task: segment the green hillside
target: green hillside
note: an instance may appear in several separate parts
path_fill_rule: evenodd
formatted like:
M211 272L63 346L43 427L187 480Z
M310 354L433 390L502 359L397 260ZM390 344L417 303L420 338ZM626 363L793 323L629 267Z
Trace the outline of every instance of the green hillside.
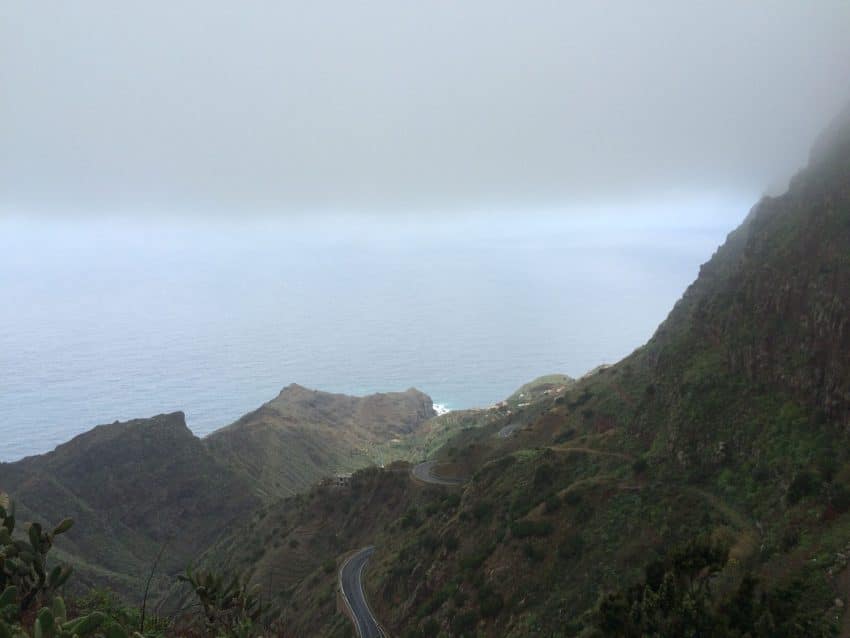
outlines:
M705 266L649 343L618 363L521 404L480 412L477 425L456 433L434 456L459 475L473 478L459 490L420 485L400 470L361 473L350 489L317 488L305 496L271 505L239 535L262 539L254 556L228 544L233 566L262 579L277 569L284 572L293 555L269 553L268 542L290 547L296 530L310 529L308 563L301 566L303 578L281 582L279 592L296 627L315 627L315 636L347 635L348 624L334 612L335 560L349 550L371 543L378 548L365 578L371 605L394 636L621 636L662 635L751 636L850 636L847 606L850 512L850 127L846 122L816 146L810 165L796 177L785 195L762 200ZM510 436L499 436L509 422L515 426Z
M0 466L0 487L18 502L20 518L56 520L71 514L78 522L57 545L57 554L80 567L79 588L106 583L132 600L138 599L144 573L162 546L167 548L155 593L175 609L187 592L173 587L173 576L190 562L240 575L282 608L283 636L352 636L352 629L337 600L338 566L353 549L376 546L364 580L371 608L391 634L405 638L567 636L850 637L850 342L850 111L816 143L810 162L781 197L763 198L711 258L647 344L613 366L601 366L576 381L559 375L539 378L494 407L435 416L430 398L415 390L356 398L288 386L277 398L202 441L191 434L181 413L97 427L49 453ZM436 463L441 476L467 479L461 486L440 485L412 473L411 463L427 458ZM317 484L323 475L357 470L348 484Z
M276 399L202 440L191 434L182 412L99 426L62 445L50 453L0 465L0 490L13 496L21 521L53 521L70 515L78 524L59 540L54 555L76 566L77 576L72 583L78 592L93 586L107 586L133 602L142 596L144 581L160 552L162 557L153 586L154 599L172 586L173 578L228 529L254 512L262 503L302 491L324 477L372 465L384 454L391 460L396 440L401 447L415 448L435 426L441 433L455 428L453 420L440 426L424 425L434 414L431 398L415 390L358 397L318 392L291 384Z

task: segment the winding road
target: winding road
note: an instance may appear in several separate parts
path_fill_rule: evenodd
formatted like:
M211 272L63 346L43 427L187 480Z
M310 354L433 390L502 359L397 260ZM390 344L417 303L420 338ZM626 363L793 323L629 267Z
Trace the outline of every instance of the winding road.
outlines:
M437 485L448 486L459 486L466 483L468 479L462 478L454 478L435 475L433 471L437 461L427 461L417 465L412 468L411 473L414 478L423 482Z
M356 630L358 638L386 638L386 634L380 626L368 604L362 582L362 575L366 565L375 550L374 545L359 550L346 559L340 568L338 578L341 595ZM451 487L465 484L468 479L444 477L435 475L433 471L437 461L427 461L414 466L411 470L411 475L416 479L425 483Z
M369 559L376 549L372 545L359 550L347 559L343 564L339 572L339 586L344 603L349 611L357 633L358 638L386 638L386 634L381 628L368 605L363 587L362 576L365 567Z

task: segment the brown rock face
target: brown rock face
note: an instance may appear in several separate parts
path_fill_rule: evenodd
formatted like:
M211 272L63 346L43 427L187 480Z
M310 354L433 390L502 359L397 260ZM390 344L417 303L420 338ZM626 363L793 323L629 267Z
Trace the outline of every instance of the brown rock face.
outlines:
M780 389L834 421L850 426L850 110L845 118L839 120L816 146L809 166L794 178L787 193L777 198L764 198L707 264L651 342L658 365L679 354L667 346L686 333L691 343L719 347L732 371L742 373L754 384L766 384Z

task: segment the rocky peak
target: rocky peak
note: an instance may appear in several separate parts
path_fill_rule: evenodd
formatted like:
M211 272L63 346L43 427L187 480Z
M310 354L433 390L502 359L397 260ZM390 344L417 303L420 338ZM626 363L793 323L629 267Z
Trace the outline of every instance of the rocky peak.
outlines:
M712 350L719 354L733 373L740 374L755 384L766 384L823 413L828 419L850 426L850 233L850 107L829 128L812 151L812 162L793 179L787 192L779 197L764 198L706 265L650 343L651 359L657 366L673 365L685 355Z
M842 161L846 162L850 154L850 104L847 104L843 110L833 120L815 142L811 150L809 163L810 167L828 166Z

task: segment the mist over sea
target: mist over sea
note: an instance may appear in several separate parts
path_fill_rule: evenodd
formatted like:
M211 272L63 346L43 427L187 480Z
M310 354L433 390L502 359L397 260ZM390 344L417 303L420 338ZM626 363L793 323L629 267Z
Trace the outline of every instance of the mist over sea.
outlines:
M178 410L185 411L190 429L202 436L270 400L290 382L329 391L359 394L417 387L452 409L491 405L536 376L557 371L576 376L601 363L616 361L646 341L717 246L745 216L750 199L682 200L581 214L498 215L449 218L348 217L275 221L266 218L131 222L116 219L2 218L0 227L0 460L7 461L46 451L95 425Z

